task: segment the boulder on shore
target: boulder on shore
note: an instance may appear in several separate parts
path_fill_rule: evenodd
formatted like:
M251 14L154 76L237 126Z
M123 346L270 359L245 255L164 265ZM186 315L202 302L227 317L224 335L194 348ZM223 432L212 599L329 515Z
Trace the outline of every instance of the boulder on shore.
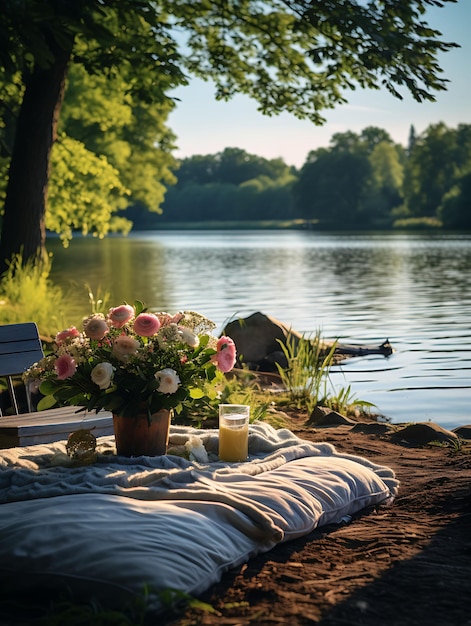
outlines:
M264 372L276 372L278 363L284 370L287 366L287 360L280 344L289 345L296 349L303 335L289 326L275 318L260 312L256 312L249 316L232 321L225 326L223 334L232 338L237 348L237 366L246 365L249 369ZM352 356L360 356L368 354L376 354L387 356L393 353L393 348L387 339L380 346L360 346L345 344L336 344L335 353L338 360ZM330 350L334 342L325 342L325 349Z
M276 371L276 362L280 363L282 367L287 367L287 362L281 347L280 342L286 345L289 337L296 345L302 337L300 333L291 329L277 319L261 313L257 312L246 318L237 319L227 324L223 332L227 336L232 337L237 349L237 363L239 367L243 364L254 370L269 371Z
M457 434L444 428L437 424L430 422L419 422L410 424L399 430L394 433L394 438L398 440L406 442L415 446L423 446L435 441L439 443L448 444L458 443L459 439Z

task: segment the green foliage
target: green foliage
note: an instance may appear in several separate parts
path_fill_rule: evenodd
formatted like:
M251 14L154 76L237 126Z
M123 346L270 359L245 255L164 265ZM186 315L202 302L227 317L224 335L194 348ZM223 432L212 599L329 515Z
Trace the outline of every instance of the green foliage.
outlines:
M204 613L216 613L215 608L210 604L202 601L182 591L171 589L165 589L153 594L159 598L160 608L158 615L149 606L150 589L146 586L140 594L135 594L128 602L123 600L121 608L111 608L103 602L93 598L87 601L75 599L66 589L50 601L48 594L40 587L29 593L27 606L23 599L1 592L2 608L2 617L12 626L26 623L41 626L107 626L139 626L169 623L180 616L186 609L192 608Z
M33 320L38 326L40 334L44 336L51 336L51 329L63 326L63 310L64 295L61 289L53 284L49 279L50 269L50 260L45 260L41 266L30 261L24 264L21 255L16 255L11 262L7 270L2 276L0 284L0 323L4 324L21 323Z
M89 75L82 66L74 65L69 75L67 89L63 106L60 126L66 133L84 143L88 150L105 158L118 172L123 186L129 190L130 200L122 203L121 208L132 202L140 201L151 211L159 212L167 186L176 182L172 172L176 167L176 162L172 156L174 135L166 125L167 118L175 103L169 100L153 102L138 97L128 89L133 80L134 68L122 68L112 77L101 75ZM158 75L156 82L161 81Z
M179 414L175 415L172 422L182 424L191 424L197 427L212 425L217 428L218 420L218 407L222 403L250 405L251 409L250 421L267 420L273 400L270 394L262 390L256 378L247 370L234 370L230 376L219 374L217 379L203 388L204 393L201 398L193 398L182 403L182 410Z
M393 210L402 203L402 190L404 174L404 168L400 158L402 149L388 141L382 141L375 145L368 158L371 166L371 175L365 185L359 207L365 222L373 224L381 219L388 220Z
M421 0L391 4L371 2L359 4L356 0L312 2L306 0L296 3L295 7L277 0L261 2L244 0L235 4L225 3L223 12L217 3L178 3L168 3L177 23L186 27L188 34L186 44L192 53L185 60L186 67L196 75L216 81L216 98L227 99L240 91L258 100L262 113L275 114L282 110L291 112L300 117L307 117L317 124L324 122L321 112L346 100L342 90L357 87L372 87L381 83L394 95L400 97L397 86L406 86L417 100L434 99L429 89L443 89L446 82L438 78L437 66L434 58L439 50L447 50L452 46L437 40L438 33L427 26L419 16L428 2Z
M253 179L263 178L274 181L282 179L289 175L291 168L281 159L268 159L248 153L240 148L232 148L228 147L221 152L211 155L196 155L183 159L180 164L177 175L178 180L177 187L191 183L205 184L212 183L219 183L237 185Z
M268 185L264 179L253 179L237 186L219 183L202 185L192 183L182 187L169 190L163 207L163 218L151 222L158 226L161 223L176 221L180 222L211 221L243 221L289 219L294 217L293 199L291 192L291 183L285 184L272 181ZM137 227L142 222L136 221Z
M84 290L88 296L88 302L90 309L89 314L91 315L100 314L104 315L108 312L112 305L111 302L111 296L109 292L103 292L99 287L95 293L92 289L89 284L84 285Z
M456 184L451 188L449 192L444 195L442 203L438 211L438 215L441 219L445 228L458 229L471 229L471 172L458 180Z
M448 449L452 455L458 455L463 453L467 454L470 450L464 450L464 443L462 439L458 437L444 441L437 440L429 441L427 445L432 447L443 448Z
M444 193L448 190L453 179L455 165L453 157L454 144L455 140L452 133L451 134L444 123L428 126L428 130L417 139L408 160L408 178L405 199L412 217L433 216L442 199Z
M63 132L86 148L76 160L68 158L67 181L74 181L74 202L66 202L59 196L47 220L67 241L80 216L84 218L78 229L102 235L111 228L130 229L123 223L112 219L110 208L116 210L114 194L130 189L135 198L145 198L152 209L158 211L164 194L164 185L174 181L171 171L175 163L170 154L173 136L163 124L174 103L165 93L186 80L181 69L167 15L145 1L123 0L104 3L98 0L79 0L73 3L31 0L27 4L8 2L2 9L2 29L0 33L0 83L7 85L18 76L20 88L10 98L8 125L0 137L6 160L0 164L6 168L11 157L1 242L0 266L23 246L25 258L37 258L44 247L42 232L45 218L51 147L55 136L64 93L62 86L67 74L75 85L76 106L71 105L71 115L83 116L85 122L69 132L64 123ZM96 160L107 160L116 171L105 170L103 184L92 182L93 193L89 196L82 192L81 185L84 177L100 178L101 173ZM113 183L107 186L106 177L119 172L119 187ZM3 120L7 114L7 107L0 106ZM110 132L115 122L119 132Z
M351 152L341 149L335 149L329 150L322 148L313 152L308 156L308 160L302 168L297 182L294 188L297 209L304 218L311 219L319 219L322 223L334 227L338 224L348 228L358 223L358 211L364 188L371 174L371 168L367 155L362 151Z
M461 206L458 197L463 193L466 198L466 190L461 188L460 179L471 171L471 125L460 124L456 129L450 129L443 123L430 125L421 135L417 137L408 157L404 187L404 197L411 217L433 217L437 215L437 211L454 187L458 184L458 189L452 194L456 200L451 202L455 208L449 207L450 213L456 210L458 214L450 220L459 222L461 213L466 214L466 206Z
M142 99L162 99L166 86L155 82L156 71L170 83L184 82L186 71L216 82L216 97L224 100L241 91L256 99L264 113L274 114L284 110L319 123L323 121L321 111L345 100L342 89L383 85L394 95L399 97L398 88L405 86L418 101L434 99L433 91L445 89L446 80L441 78L436 56L454 45L441 41L439 32L428 27L421 16L429 0L411 0L397 4L358 3L354 0L345 0L341 6L333 0L318 3L302 0L293 7L277 0L244 0L235 4L225 3L223 8L217 3L184 1L177 3L164 0L157 2L127 0L105 3L95 0L78 0L72 6L54 3L50 0L30 0L27 13L19 3L7 3L3 10L3 27L0 37L0 64L10 72L18 67L29 69L35 64L46 68L53 60L53 43L64 48L81 40L87 45L77 52L74 62L81 63L89 73L102 73L112 77L118 68L134 69L134 76L129 88ZM176 39L181 30L185 36Z
M332 393L322 400L322 404L343 415L356 414L357 410L361 410L363 412L368 411L375 406L373 403L357 398L352 392L350 384L346 388L344 387L339 390L335 393Z
M298 408L306 408L310 414L321 400L327 398L327 385L329 378L330 369L334 362L334 357L336 341L328 348L322 341L319 331L315 337L309 339L303 338L299 340L290 334L285 342L279 342L287 362L287 367L283 368L280 364L276 364L283 385L287 390L291 402Z
M471 125L460 124L457 129L447 130L455 147L446 163L436 157L435 179L447 179L446 170L455 172L449 181L451 188L443 186L444 193L432 216L416 217L407 204L411 197L411 185L426 186L429 174L425 163L421 165L421 146L434 127L430 127L420 136L413 135L408 150L393 142L386 131L380 128L367 127L359 134L351 132L333 134L330 147L311 151L299 173L278 159L270 161L233 149L212 155L199 155L181 160L178 184L168 192L163 208L164 216L150 220L145 217L137 206L125 213L138 227L153 228L169 223L210 225L211 221L222 227L271 219L309 222L317 227L353 228L437 228L443 225L448 228L467 228L469 223L469 191L466 177L471 169ZM233 172L232 179L242 181L238 185L222 176L219 168L222 158L232 159ZM266 173L247 179L243 178L263 169ZM239 159L241 170L236 172Z
M197 155L182 160L177 173L178 181L177 185L168 191L163 207L162 219L152 221L156 225L167 221L193 222L202 218L206 220L257 220L290 219L294 217L291 187L296 178L292 168L286 165L282 159L274 159L270 160L250 154L238 148L226 148L223 152L212 155ZM135 216L134 211L128 211L126 215ZM143 222L138 218L137 225Z
M63 134L55 145L52 158L53 175L50 182L49 196L50 210L47 214L46 224L48 229L59 234L65 246L72 237L73 230L81 230L84 235L92 233L102 238L109 232L111 218L114 212L123 207L122 198L130 193L122 184L118 171L103 157L87 150L83 144ZM130 226L124 221L123 225L124 233Z
M391 210L401 202L403 167L401 160L403 150L394 144L386 131L376 127L366 127L359 135L351 131L333 134L329 148L321 148L310 153L300 172L298 180L294 185L294 193L298 212L306 218L316 218L326 226L334 227L340 223L343 228L353 227L386 226L389 219Z
M351 228L437 228L443 225L448 228L467 228L469 223L469 191L466 177L471 169L471 125L460 124L457 129L448 129L456 149L448 155L446 168L455 172L449 183L453 185L443 196L433 215L425 218L415 216L406 203L406 198L410 198L411 183L423 185L430 175L418 152L411 158L412 152L426 140L430 127L420 136L413 135L408 151L393 142L385 130L375 127L367 127L359 134L351 132L333 134L330 147L312 151L299 173L277 159L269 161L232 148L213 155L197 155L181 161L178 184L168 191L161 216L150 218L138 204L124 214L134 222L137 228L158 228L166 224L193 225L198 224L202 227L241 227L246 224L265 222L266 227L273 225L273 220L295 222L316 227ZM234 158L233 167L237 170L237 158L244 154L240 171L235 171L232 179L243 181L236 185L221 176L219 167L224 155L226 159ZM243 178L263 169L266 173L247 179ZM421 170L417 170L417 163L421 163Z

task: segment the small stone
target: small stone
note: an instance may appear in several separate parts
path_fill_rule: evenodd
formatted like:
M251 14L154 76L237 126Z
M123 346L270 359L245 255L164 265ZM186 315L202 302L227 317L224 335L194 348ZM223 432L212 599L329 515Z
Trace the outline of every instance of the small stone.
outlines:
M436 424L431 422L420 422L418 423L411 424L397 431L393 436L393 437L407 442L411 444L420 446L435 441L446 443L451 443L457 441L458 437L454 432L447 430Z
M394 426L383 422L359 422L352 428L352 432L359 432L367 434L383 434L388 433L395 430Z
M337 412L327 408L316 406L309 419L309 424L317 427L322 426L328 427L331 426L348 425L352 426L356 424L355 421Z
M470 440L471 438L471 425L464 425L453 429L452 433L453 432L462 439Z

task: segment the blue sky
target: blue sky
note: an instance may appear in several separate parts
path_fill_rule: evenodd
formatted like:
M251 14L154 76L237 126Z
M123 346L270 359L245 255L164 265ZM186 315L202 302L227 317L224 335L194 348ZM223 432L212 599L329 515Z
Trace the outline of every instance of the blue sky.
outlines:
M416 132L420 133L433 123L443 121L450 127L455 127L460 123L471 124L471 40L468 35L471 22L471 0L460 0L455 4L448 4L443 8L432 8L425 14L429 25L442 33L442 40L459 43L462 48L454 49L438 57L444 72L443 76L450 80L447 92L438 92L434 103L417 103L405 92L402 102L383 90L358 90L347 94L348 103L325 113L326 124L320 127L286 113L273 117L267 117L257 111L257 103L245 96L237 96L228 103L215 101L213 84L194 79L188 87L178 89L174 94L181 100L169 119L169 125L177 136L177 157L186 157L196 154L213 154L227 147L239 147L250 153L269 158L282 157L288 165L301 166L310 150L329 145L332 134L351 130L358 133L367 126L375 126L386 129L396 142L406 145L411 123L415 126Z

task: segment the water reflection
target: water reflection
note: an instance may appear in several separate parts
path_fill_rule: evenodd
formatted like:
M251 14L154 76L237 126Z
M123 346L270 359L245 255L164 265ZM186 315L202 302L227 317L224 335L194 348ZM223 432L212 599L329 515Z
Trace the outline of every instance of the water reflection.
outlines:
M150 308L171 311L194 308L213 319L221 328L234 315L245 316L257 310L277 317L301 332L313 333L320 329L324 337L336 337L351 343L379 343L388 337L398 351L388 359L375 357L350 360L333 378L336 385L351 385L356 395L372 401L395 421L432 419L446 425L471 422L469 409L471 358L470 338L471 286L471 235L423 236L415 234L334 234L297 231L186 231L180 232L134 233L128 238L74 239L68 250L62 250L57 239L47 244L54 255L52 278L66 289L72 285L75 293L83 292L83 301L76 303L75 312L88 312L85 286L110 292L112 304L141 298Z

